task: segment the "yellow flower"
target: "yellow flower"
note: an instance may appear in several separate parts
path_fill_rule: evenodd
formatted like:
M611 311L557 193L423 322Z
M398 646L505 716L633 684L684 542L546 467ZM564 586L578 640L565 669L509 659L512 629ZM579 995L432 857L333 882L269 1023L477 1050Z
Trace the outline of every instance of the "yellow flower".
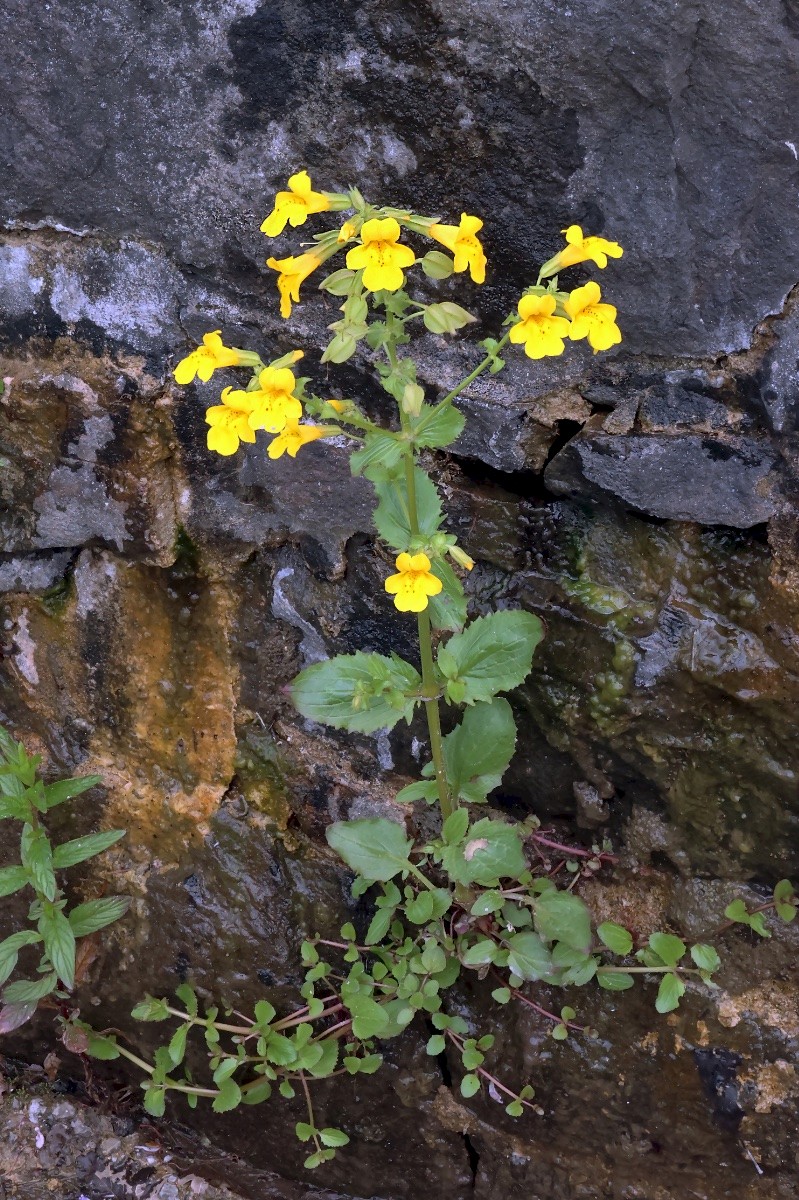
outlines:
M526 355L533 359L540 359L544 357L560 355L564 349L564 339L569 332L569 323L566 319L552 315L556 306L556 297L550 293L543 295L526 295L521 298L518 307L520 321L511 327L509 335L511 342L524 345Z
M250 429L264 429L271 433L279 433L290 420L298 421L302 415L302 405L292 394L296 386L296 378L288 367L276 368L268 366L259 373L259 388L250 393L254 400L254 406L249 419Z
M282 317L287 318L291 315L292 301L299 302L299 290L301 283L323 262L322 258L310 251L297 256L291 256L278 260L272 257L267 260L267 266L279 272L277 282L278 289L280 294L280 312Z
M485 279L486 258L482 245L475 234L483 227L483 223L479 218L462 213L460 226L435 223L429 226L428 234L448 248L454 255L454 272L462 272L469 268L472 281L482 284Z
M357 235L358 227L352 220L347 220L342 225L337 238L337 243L342 244L352 239Z
M203 335L203 344L184 358L174 367L173 374L177 383L183 385L189 384L198 376L204 382L208 381L216 369L240 365L246 353L224 346L220 335L221 331L217 331Z
M362 244L353 248L347 253L346 264L349 269L364 269L363 282L365 289L369 291L387 290L396 291L404 285L403 269L414 265L416 255L410 247L398 243L400 227L396 219L389 217L384 219L374 218L366 221L361 230Z
M591 281L572 291L563 305L571 319L569 334L570 340L579 340L586 337L595 352L608 349L622 340L621 332L615 323L617 311L613 305L600 302L601 293L599 285L595 281Z
M394 596L394 602L397 609L404 612L420 612L427 608L429 597L436 595L442 591L442 582L430 571L431 563L426 554L420 552L414 555L402 552L396 559L397 574L390 576L385 582L385 590Z
M311 425L299 425L295 419L289 419L279 436L273 439L267 450L268 456L272 459L277 459L287 452L291 458L295 458L300 448L304 445L325 436L327 432L324 428Z
M281 191L277 193L273 210L259 228L270 238L281 234L288 222L294 227L304 224L309 215L331 209L330 201L324 194L313 191L310 178L306 170L302 170L288 179L288 191Z
M563 231L568 245L556 255L559 269L567 267L591 259L599 268L606 268L608 257L619 258L623 255L623 249L618 243L594 236L584 237L581 227L577 225L572 225Z
M226 456L234 454L238 449L240 441L251 443L256 442L256 436L250 426L248 418L254 407L254 394L241 390L234 390L227 386L221 394L222 404L208 408L205 415L206 422L210 427L207 436L207 444L209 449Z

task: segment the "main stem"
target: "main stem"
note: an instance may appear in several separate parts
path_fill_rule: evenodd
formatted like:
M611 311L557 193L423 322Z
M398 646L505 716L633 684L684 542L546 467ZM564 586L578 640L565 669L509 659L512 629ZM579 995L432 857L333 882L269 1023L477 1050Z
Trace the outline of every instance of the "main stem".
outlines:
M451 796L446 775L437 691L432 648L432 637L429 613L426 609L417 614L424 703L439 800L443 820L447 819L458 806L457 798ZM405 456L405 474L408 503L409 522L412 536L417 537L420 532L419 528L414 469L414 456L409 448Z

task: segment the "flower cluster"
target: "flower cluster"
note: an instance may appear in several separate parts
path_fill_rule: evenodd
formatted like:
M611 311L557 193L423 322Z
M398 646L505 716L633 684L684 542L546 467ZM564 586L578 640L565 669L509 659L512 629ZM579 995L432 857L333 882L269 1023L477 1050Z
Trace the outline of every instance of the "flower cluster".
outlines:
M558 272L585 262L602 269L624 253L620 245L571 225L563 230L565 245L541 267L536 284L526 290L507 321L504 337L481 342L488 353L482 364L434 406L426 402L413 359L399 355L398 348L409 340L409 323L419 317L430 334L451 334L477 318L453 302L421 303L405 293L406 274L418 264L430 280L467 272L475 284L485 283L487 259L479 234L484 224L478 217L462 211L458 225L402 209L370 205L356 188L341 193L315 190L305 169L292 174L260 228L267 237L276 237L320 214L346 213L340 224L316 234L301 253L267 258L267 266L276 272L281 316L287 319L300 299L301 284L338 253L345 264L321 279L320 288L342 299L342 318L329 326L334 336L322 354L322 362L344 363L362 343L388 360L377 364L382 385L398 404L399 430L388 429L370 420L352 400L321 399L305 393L306 380L296 378L292 368L303 353L297 350L267 364L256 353L224 345L220 330L204 335L202 344L175 366L176 382L208 381L217 369L247 367L253 373L245 388L224 387L218 403L206 410L208 448L226 457L234 454L242 443L253 444L260 429L273 436L267 447L268 458L294 457L305 444L344 432L339 424L319 425L303 421L304 412L346 426L346 436L363 445L353 458L353 470L366 475L391 495L390 503L411 514L416 504L397 482L421 449L446 446L457 437L464 421L450 406L461 390L483 370L498 371L505 365L499 352L507 342L522 346L527 356L536 359L563 354L566 341L586 340L596 354L621 342L614 306L602 301L600 286L592 280L564 293L558 286ZM448 556L465 571L474 565L452 536L439 530L423 537L409 514L408 537L394 548L397 570L384 583L399 612L423 613L432 602L433 620L445 619L453 603L464 604L462 587L446 560ZM424 238L438 246L419 256L407 238Z

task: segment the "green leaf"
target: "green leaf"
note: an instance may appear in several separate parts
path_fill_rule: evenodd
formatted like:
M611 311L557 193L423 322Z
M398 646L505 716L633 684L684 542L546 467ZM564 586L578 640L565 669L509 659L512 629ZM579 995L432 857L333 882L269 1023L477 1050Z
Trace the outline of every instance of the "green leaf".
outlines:
M169 1018L168 1003L165 998L157 998L149 995L134 1008L131 1014L134 1019L144 1021L162 1021Z
M93 933L109 925L122 917L129 908L131 901L129 897L110 897L86 902L77 906L69 912L68 917L69 923L75 936L80 937Z
M53 866L57 869L67 868L102 853L115 843L125 836L125 830L111 830L75 839L62 844L53 850Z
M467 324L474 322L478 319L460 306L452 302L443 302L425 306L423 318L424 326L431 332L435 334L453 333Z
M0 943L0 984L4 983L12 973L16 965L19 951L22 947L39 943L42 939L38 932L31 930L23 930L11 935Z
M617 991L627 990L635 985L633 976L625 973L607 972L603 972L599 969L596 976L598 984L606 990Z
M163 1117L165 1109L165 1090L161 1085L150 1086L142 1084L145 1089L145 1093L143 1101L143 1106L146 1112L155 1117Z
M466 809L460 808L452 812L443 823L442 834L443 839L446 844L454 844L462 840L468 828L469 822L469 815Z
M50 901L54 901L56 894L56 883L53 871L53 855L52 848L46 833L43 829L34 829L31 825L26 823L23 828L20 842L22 865L28 869L35 888Z
M527 868L521 838L516 827L486 817L472 826L463 843L445 848L442 857L443 868L455 882L466 884L475 883L490 887L496 884L501 877L515 878Z
M46 811L51 809L67 800L79 795L103 782L102 777L98 775L91 775L78 778L68 779L44 786L44 798Z
M388 433L368 433L361 448L351 455L350 463L352 474L356 476L362 475L367 468L374 464L379 464L383 469L388 469L397 465L401 462L404 452L404 445L396 435Z
M715 948L709 945L700 943L693 945L690 949L690 954L693 961L700 970L712 973L719 969L721 965L721 960Z
M335 296L347 296L352 289L352 285L357 272L347 269L340 269L333 272L319 283L319 290L324 290Z
M435 780L428 781L422 780L402 788L395 797L396 802L402 804L414 803L419 800L424 800L429 804L434 803L438 797L437 785Z
M53 971L43 975L37 980L23 980L8 985L3 992L3 1002L8 1003L26 1003L36 1001L51 993L56 988L58 981L57 973Z
M349 1144L350 1139L348 1135L337 1128L327 1127L320 1131L319 1136L321 1141L325 1146L338 1148Z
M425 944L421 957L421 962L425 972L431 975L435 975L444 970L447 964L447 959L444 950L438 945L434 939L428 939Z
M193 1017L197 1016L198 1012L198 1000L193 988L188 983L182 983L175 988L175 993L184 1005L188 1014Z
M7 896L16 892L30 882L29 874L25 867L19 866L8 866L10 867L0 868L0 898Z
M483 803L490 792L499 785L514 753L516 740L516 726L510 706L505 699L496 699L492 702L476 704L465 712L462 722L444 739L443 746L448 780L454 793L469 803Z
M183 1023L174 1033L167 1047L170 1058L175 1066L182 1062L184 1057L189 1026Z
M87 1041L86 1052L89 1056L99 1060L110 1061L120 1057L120 1051L113 1036L100 1035L89 1029L87 1033Z
M324 363L328 362L341 363L345 362L354 354L357 347L357 339L349 333L338 332L329 342L322 355L320 361Z
M437 1034L430 1037L426 1045L426 1053L430 1056L437 1056L444 1052L446 1043L445 1036Z
M786 878L779 881L775 886L773 892L773 898L775 902L792 902L795 898L795 890L791 880Z
M326 835L329 844L352 870L368 879L376 881L388 881L401 872L410 870L411 866L408 856L413 846L413 840L406 837L403 827L392 821L382 818L364 818L354 821L336 822L327 828Z
M241 1091L238 1085L232 1078L228 1078L223 1082L219 1088L219 1092L212 1104L212 1110L217 1113L223 1113L231 1110L238 1106L242 1099Z
M557 1041L562 1041L568 1039L568 1029L566 1025L562 1023L558 1023L551 1031L552 1038Z
M341 655L308 667L297 676L291 686L291 695L295 706L303 716L335 727L365 733L392 728L403 716L409 722L419 697L408 695L421 688L421 677L412 666L395 655L390 658L379 654L358 652L352 655Z
M622 957L631 953L633 945L633 938L627 929L617 924L610 922L604 922L596 928L601 942L614 953Z
M442 581L442 592L430 598L428 606L431 623L435 630L457 632L461 630L466 620L466 603L463 585L447 561L441 558L437 558L432 561L431 572Z
M395 474L373 482L379 502L372 518L380 538L399 553L410 550L412 536L408 511L407 487L403 474ZM414 478L420 536L426 541L431 539L438 530L442 520L442 509L439 495L430 477L418 467L414 467Z
M264 1079L253 1086L249 1086L246 1091L242 1089L242 1103L248 1105L255 1105L263 1102L270 1098L272 1091L272 1085L269 1080Z
M510 988L505 987L499 987L501 988L494 989L491 994L493 999L498 1003L502 1005L509 1003L511 996Z
M390 928L394 915L394 909L390 908L378 909L371 921L364 939L364 945L374 945L382 941Z
M521 979L531 981L539 980L552 973L552 962L550 954L540 937L531 931L521 931L505 939L505 944L509 950L508 959L508 969Z
M442 448L451 444L459 437L465 425L465 416L451 404L444 407L423 404L418 415L411 423L415 444L420 447Z
M75 935L68 920L62 911L49 904L45 904L37 926L43 938L45 951L58 976L69 992L74 986L75 960Z
M361 995L351 996L347 1001L347 1006L353 1018L352 1032L359 1040L365 1040L380 1034L387 1027L389 1020L386 1009L369 997Z
M480 700L489 700L498 692L511 689L521 684L531 670L533 652L544 634L542 624L535 615L519 610L511 611L499 611L471 622L464 631L449 639L445 648L454 658L457 670L455 678L467 685L463 701L469 705Z
M461 1081L460 1088L461 1093L465 1098L469 1098L476 1094L480 1089L480 1082L479 1077L475 1074L466 1074Z
M671 973L663 974L660 984L655 1004L657 1011L663 1015L678 1008L680 999L685 994L685 985L678 975Z
M500 950L499 946L492 939L484 938L468 947L461 956L461 960L465 966L482 966L493 962Z
M339 1054L339 1042L334 1038L329 1038L318 1044L323 1052L317 1062L308 1068L308 1073L315 1078L324 1078L330 1076L336 1068Z
M584 902L572 893L567 891L558 891L553 889L542 894L536 901L534 911L534 925L539 934L547 941L564 943L568 946L584 954L588 954L591 944L591 926L590 915Z
M470 911L473 916L484 916L500 911L503 907L504 903L504 899L498 891L490 890L481 894L473 904Z
M760 912L749 914L748 923L751 929L760 936L769 939L772 935L765 923L764 914Z
M749 913L743 900L739 898L730 903L724 910L724 914L729 920L740 923L749 924Z
M513 1101L506 1105L505 1110L508 1115L515 1118L522 1117L524 1109L522 1103L518 1101Z
M447 255L439 251L430 251L419 260L426 277L439 280L450 277L454 270L453 260Z
M788 923L794 920L797 914L797 908L795 904L782 902L775 902L775 911L777 915L783 922Z
M673 935L657 932L649 936L648 943L651 948L659 957L666 966L676 966L686 952L686 944L679 938Z

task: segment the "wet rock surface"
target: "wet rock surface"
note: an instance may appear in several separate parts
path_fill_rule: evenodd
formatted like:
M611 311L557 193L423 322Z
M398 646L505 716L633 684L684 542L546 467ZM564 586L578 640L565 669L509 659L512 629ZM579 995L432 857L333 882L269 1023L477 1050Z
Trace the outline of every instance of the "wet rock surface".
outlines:
M224 462L206 452L202 411L218 397L217 383L176 390L167 368L210 328L269 357L299 346L317 386L388 415L366 356L320 370L317 355L338 303L309 291L287 325L280 320L259 224L276 188L302 164L324 188L358 183L369 196L444 214L482 213L492 273L479 291L460 277L441 288L482 317L476 334L419 342L420 379L433 396L465 376L561 227L573 221L623 242L626 256L599 279L625 330L621 348L594 358L583 343L542 364L509 353L506 371L472 385L460 400L470 424L451 454L428 462L447 499L451 528L478 562L467 584L472 613L522 604L548 625L531 680L514 696L520 749L495 805L512 816L534 811L564 839L611 835L622 862L586 889L597 918L709 938L738 894L761 904L775 880L799 871L796 728L799 693L796 171L792 99L799 20L790 3L581 6L370 0L363 4L117 0L90 11L59 1L43 10L12 0L15 41L5 75L11 112L1 244L0 563L3 722L57 771L98 771L105 785L74 810L78 831L124 824L129 837L76 884L86 897L123 889L135 898L129 916L102 945L79 1001L94 1022L131 1029L128 1012L144 991L167 992L188 978L210 1002L292 1004L302 935L365 919L323 837L332 819L394 812L392 797L426 755L422 725L356 740L303 724L282 691L301 665L356 648L413 654L412 624L399 624L381 587L390 561L372 537L370 485L349 477L346 445L309 446L296 461L269 462L258 447ZM158 1132L212 1188L224 1181L248 1198L545 1200L793 1200L797 1172L797 931L754 946L748 933L723 932L721 992L692 991L679 1015L658 1018L648 989L575 998L597 1037L557 1045L530 1009L497 1009L481 986L463 987L455 1002L477 1032L492 1028L503 1070L536 1086L544 1116L513 1123L490 1098L460 1099L456 1064L428 1060L421 1029L390 1045L383 1073L320 1088L320 1115L350 1132L353 1143L324 1174L303 1174L292 1105L192 1117L209 1146L179 1130L189 1113L176 1104ZM3 1133L25 1140L23 1166L3 1164L9 1198L101 1196L66 1158L38 1163L35 1128L13 1097L2 1102ZM112 1177L113 1195L186 1195L160 1164L146 1179ZM41 1121L102 1148L82 1108L59 1116L44 1099ZM40 1063L55 1043L47 1015L13 1045ZM95 1075L114 1113L130 1077L111 1063ZM135 1044L152 1049L152 1029L136 1027ZM3 901L9 930L19 913Z

